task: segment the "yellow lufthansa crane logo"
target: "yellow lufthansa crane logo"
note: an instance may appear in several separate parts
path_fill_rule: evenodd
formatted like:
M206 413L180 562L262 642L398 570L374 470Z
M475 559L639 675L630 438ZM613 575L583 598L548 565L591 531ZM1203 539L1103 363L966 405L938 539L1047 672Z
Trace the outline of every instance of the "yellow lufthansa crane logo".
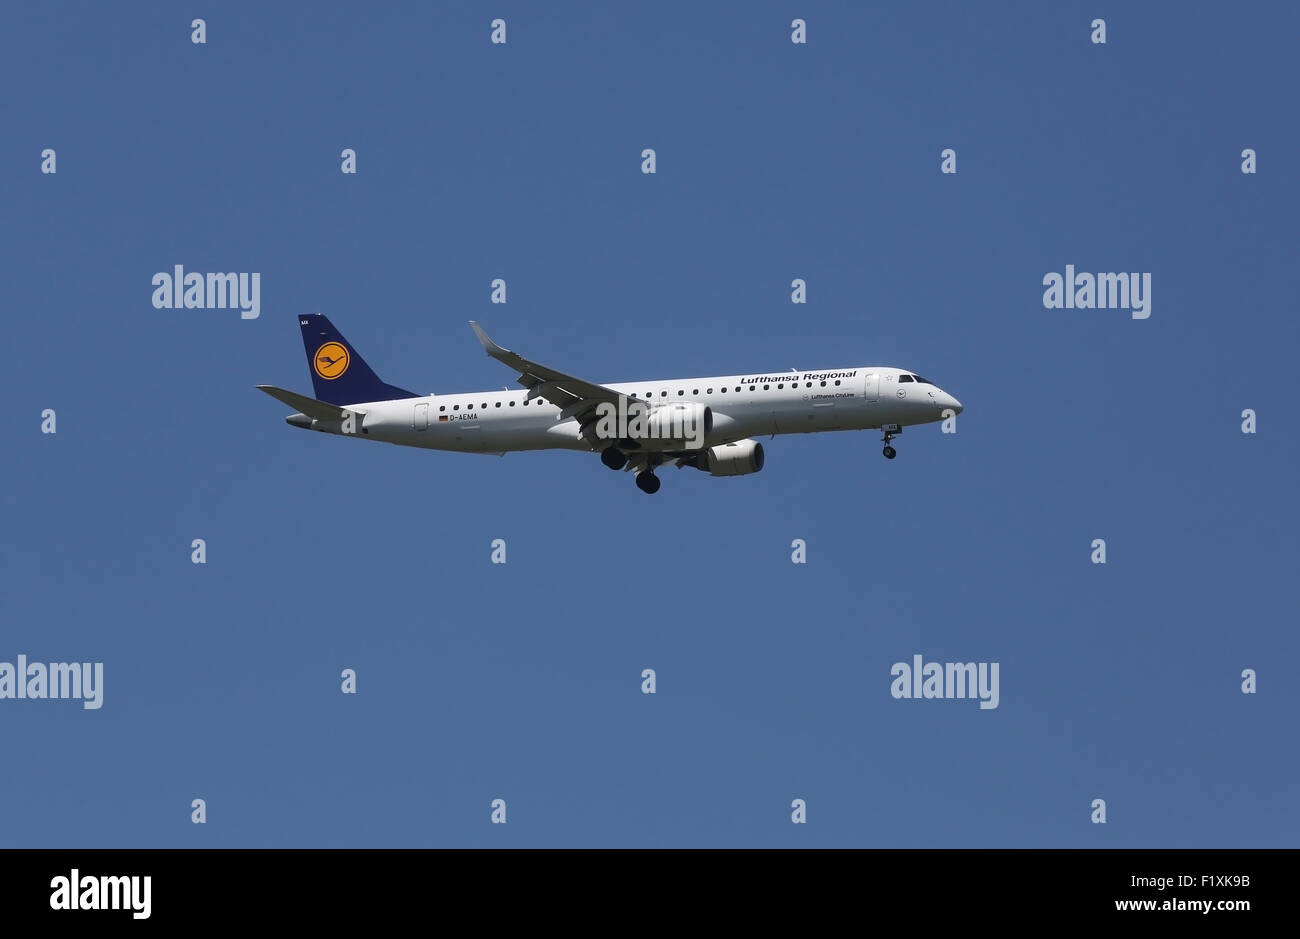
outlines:
M349 365L350 357L346 348L337 342L327 342L320 347L315 354L313 363L316 373L321 377L327 380L333 380L342 376L346 371Z

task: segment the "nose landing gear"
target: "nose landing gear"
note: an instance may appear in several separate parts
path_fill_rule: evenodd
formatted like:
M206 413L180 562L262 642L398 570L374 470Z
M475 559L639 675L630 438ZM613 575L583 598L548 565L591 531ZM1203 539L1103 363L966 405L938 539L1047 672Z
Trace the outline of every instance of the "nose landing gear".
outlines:
M902 426L898 424L886 424L881 427L883 434L882 440L884 444L882 452L886 459L895 459L897 452L890 444L891 440L896 436L902 433Z

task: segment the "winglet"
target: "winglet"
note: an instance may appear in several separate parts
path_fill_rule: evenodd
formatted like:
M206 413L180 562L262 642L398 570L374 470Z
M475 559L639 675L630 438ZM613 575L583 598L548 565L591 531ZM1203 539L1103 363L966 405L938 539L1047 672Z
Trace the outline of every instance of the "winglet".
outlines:
M468 321L488 355L499 358L503 355L508 355L510 351L501 347L492 340L479 325L475 320Z

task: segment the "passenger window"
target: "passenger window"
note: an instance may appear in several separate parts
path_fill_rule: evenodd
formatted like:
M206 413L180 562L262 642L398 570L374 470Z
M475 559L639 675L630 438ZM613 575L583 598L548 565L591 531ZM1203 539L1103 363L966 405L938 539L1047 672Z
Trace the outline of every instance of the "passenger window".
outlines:
M693 389L692 394L694 395L698 395L699 393L698 387L697 389Z
M755 385L748 385L748 390L752 392L755 391L756 387Z
M906 374L899 374L898 380L900 383L913 381L913 376Z
M458 411L459 409L459 405L454 405L453 408L454 411Z
M684 394L684 390L679 390L678 393L679 396L683 396Z
M502 402L498 401L494 403L496 408L500 408L501 407L501 403Z
M714 389L710 388L709 387L706 391L706 394L712 394Z
M778 390L782 390L784 388L784 384L782 383L777 385Z
M439 409L440 412L442 412L446 410L446 406L440 406Z
M513 400L512 399L509 403L509 406L513 407L517 403Z
M840 380L835 380L834 383L835 386L839 386L841 384Z
M764 386L763 384L763 390L769 390L770 386L765 384Z
M806 387L812 388L812 382L810 381L806 383Z

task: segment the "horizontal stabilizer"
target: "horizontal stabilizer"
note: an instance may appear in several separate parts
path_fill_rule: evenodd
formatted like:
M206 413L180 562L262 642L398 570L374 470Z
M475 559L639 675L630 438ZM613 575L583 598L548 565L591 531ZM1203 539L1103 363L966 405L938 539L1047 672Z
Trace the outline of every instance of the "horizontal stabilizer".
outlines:
M365 413L351 409L347 409L270 385L258 385L256 387L290 407L316 420L329 421L342 421L351 410L355 413Z

